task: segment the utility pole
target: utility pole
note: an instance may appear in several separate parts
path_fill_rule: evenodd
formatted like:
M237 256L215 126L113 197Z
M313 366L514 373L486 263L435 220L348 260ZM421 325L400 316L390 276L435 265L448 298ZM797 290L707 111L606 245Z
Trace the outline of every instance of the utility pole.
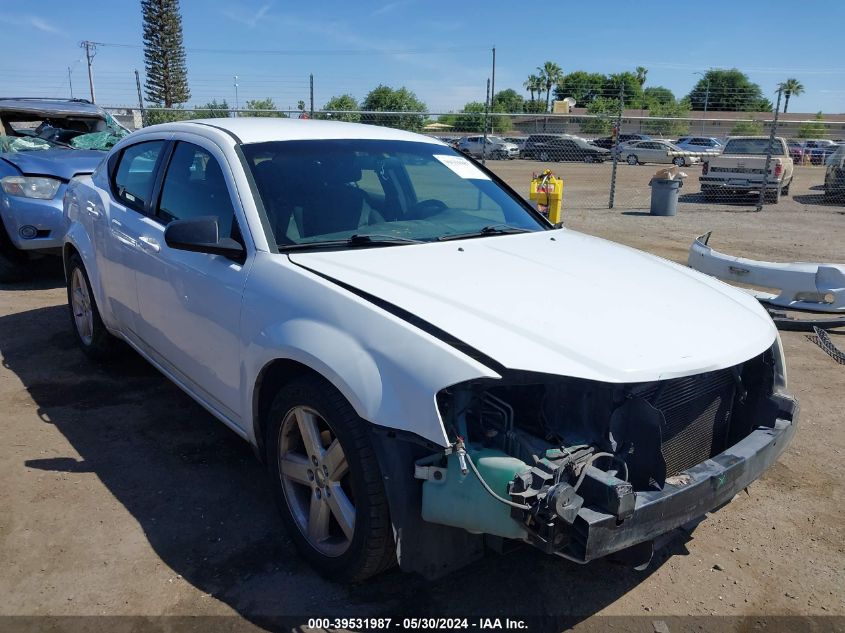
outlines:
M138 100L141 116L141 124L143 128L146 124L146 120L143 102L142 95L139 73L137 69L134 71L135 77L136 85Z
M495 97L495 82L496 60L496 49L494 44L492 51L492 78L490 87L491 95L491 110L492 108L492 101ZM493 133L493 124L491 120L490 132Z
M70 92L70 96L72 100L74 98L73 91L72 79L71 68L70 66L67 67L68 75L69 86Z
M234 77L235 105L234 117L239 117L239 111L238 88L238 77L236 74Z
M778 95L774 117L771 127L770 132L765 165L764 172L762 176L763 180L763 185L760 190L756 211L762 211L765 198L766 189L768 188L768 177L772 156L772 152L777 132L779 113L783 88L779 86L778 91ZM780 194L779 189L780 187L776 182L775 186L776 192L776 199Z
M87 63L89 83L91 102L95 104L95 93L92 66L93 59L96 53L96 43L94 42L85 40L80 43L80 46L85 49Z
M313 119L314 115L314 78L313 74L309 74L310 92L310 118Z
M708 74L701 72L696 72L692 74L701 76L706 82L706 89L704 107L702 120L701 125L701 133L704 134L705 130L706 118L708 110L709 101L710 83L710 78Z

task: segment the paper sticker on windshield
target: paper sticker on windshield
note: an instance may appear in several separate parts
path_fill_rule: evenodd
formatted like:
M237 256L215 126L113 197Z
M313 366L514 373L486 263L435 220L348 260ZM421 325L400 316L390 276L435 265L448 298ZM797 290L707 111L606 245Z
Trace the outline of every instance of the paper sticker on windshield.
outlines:
M434 155L434 157L460 177L466 179L490 180L488 176L481 171L480 169L465 158L459 156L443 155Z

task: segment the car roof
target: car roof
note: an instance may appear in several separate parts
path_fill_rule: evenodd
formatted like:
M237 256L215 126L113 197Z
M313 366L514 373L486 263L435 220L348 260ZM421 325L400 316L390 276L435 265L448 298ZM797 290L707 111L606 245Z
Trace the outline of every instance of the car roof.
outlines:
M293 119L262 117L242 117L238 118L213 118L161 124L144 128L144 132L161 131L207 133L209 127L226 131L242 144L276 141L303 140L335 140L346 139L407 141L430 144L447 145L441 141L428 136L397 129L365 124L307 119Z
M47 113L96 116L103 117L103 112L99 107L84 99L59 99L19 97L15 98L3 97L0 101L0 112L9 111L39 114Z

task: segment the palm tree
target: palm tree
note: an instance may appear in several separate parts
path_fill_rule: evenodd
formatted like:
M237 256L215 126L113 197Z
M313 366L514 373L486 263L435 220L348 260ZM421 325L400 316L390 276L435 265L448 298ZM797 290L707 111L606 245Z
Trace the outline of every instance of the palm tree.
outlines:
M790 97L794 95L797 96L803 93L805 90L804 86L796 78L790 78L779 84L779 87L783 92L785 98L784 113L787 113Z
M530 94L532 107L534 105L535 99L535 93L541 93L544 84L541 77L532 73L523 84Z
M538 67L537 69L540 73L540 77L545 88L546 92L545 106L545 110L547 113L549 109L550 93L551 87L562 80L563 76L563 71L559 65L550 61L546 61L542 67Z
M635 69L638 82L640 86L644 85L648 71L645 67L639 66Z

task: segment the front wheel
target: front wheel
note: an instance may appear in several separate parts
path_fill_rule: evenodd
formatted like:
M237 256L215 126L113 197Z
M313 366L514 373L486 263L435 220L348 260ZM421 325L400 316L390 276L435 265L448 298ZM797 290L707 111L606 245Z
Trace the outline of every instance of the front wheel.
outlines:
M584 162L592 164L592 163L596 162L596 160L593 156L589 154L584 157Z
M685 165L685 159L682 157L676 157L672 160L673 164L679 167L684 167Z
M114 356L120 350L120 342L108 332L104 325L99 312L85 267L79 255L73 253L68 260L67 273L67 294L70 313L74 333L81 350L90 358L94 360L105 360Z
M395 551L387 502L380 469L368 436L366 424L332 385L319 378L310 376L295 380L282 388L276 396L270 409L266 437L267 463L278 507L288 531L301 554L322 574L333 581L357 582L381 572L395 564Z
M635 165L639 164L638 158L636 155L632 154L627 156L626 162L630 165Z
M539 154L539 160L542 162L547 162L550 160L550 156L548 152L542 150Z

